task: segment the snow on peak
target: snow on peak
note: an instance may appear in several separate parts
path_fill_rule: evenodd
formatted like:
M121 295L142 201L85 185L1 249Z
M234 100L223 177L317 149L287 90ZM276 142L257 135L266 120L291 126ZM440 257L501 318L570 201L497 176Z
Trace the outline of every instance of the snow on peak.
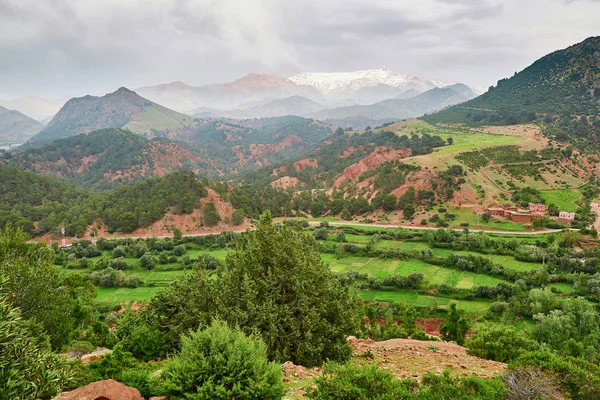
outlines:
M315 73L301 73L288 78L292 81L300 85L307 85L312 86L325 94L341 91L356 91L362 88L380 85L386 85L403 89L416 89L422 91L428 90L438 86L434 83L417 77L406 74L397 74L385 67L379 69L363 70L351 72ZM444 86L451 84L447 82Z

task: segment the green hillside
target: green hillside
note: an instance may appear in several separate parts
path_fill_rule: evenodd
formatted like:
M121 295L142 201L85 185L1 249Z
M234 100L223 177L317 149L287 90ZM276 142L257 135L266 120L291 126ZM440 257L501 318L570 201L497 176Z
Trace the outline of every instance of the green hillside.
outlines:
M134 92L125 88L121 88L115 92L101 97L88 96L70 99L45 128L27 143L32 147L37 147L57 139L64 138L105 128L126 128L136 133L151 136L165 135L175 132L182 132L191 128L195 123L194 119L166 108L141 97Z
M39 122L17 111L7 109L0 106L0 145L5 145L18 144L22 143L39 132L44 127Z
M181 145L164 138L148 140L127 130L111 128L57 140L38 148L31 148L19 153L5 153L3 162L8 165L21 168L31 172L58 177L69 182L79 184L97 189L108 188L122 183L160 175L190 166L199 158L183 149Z
M491 87L488 92L470 101L422 118L431 123L462 123L473 126L484 125L509 125L534 122L542 124L545 136L561 141L567 141L589 150L597 150L596 145L600 143L600 37L591 37L566 49L554 52L540 59L522 71L509 78L500 80L495 87Z
M201 197L206 196L206 191L200 182L196 180L193 173L182 171L160 178L146 180L99 193L51 178L0 165L0 228L9 223L33 235L39 236L48 233L58 235L62 226L66 228L66 235L83 237L87 227L95 221L102 220L108 225L110 231L130 232L139 227L146 226L162 218L166 211L170 209L177 214L191 213Z

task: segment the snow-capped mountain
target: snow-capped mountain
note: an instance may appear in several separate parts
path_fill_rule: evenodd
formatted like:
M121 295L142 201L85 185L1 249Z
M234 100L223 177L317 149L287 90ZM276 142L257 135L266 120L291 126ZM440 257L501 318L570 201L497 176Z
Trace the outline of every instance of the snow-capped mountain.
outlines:
M385 85L391 87L401 89L402 91L415 90L421 93L436 87L441 88L457 84L457 82L453 82L440 80L429 80L420 78L407 74L398 74L385 67L380 69L363 70L351 72L311 73L300 73L287 79L300 85L313 86L322 93L326 95L334 95L337 93L355 92L361 89L365 88Z

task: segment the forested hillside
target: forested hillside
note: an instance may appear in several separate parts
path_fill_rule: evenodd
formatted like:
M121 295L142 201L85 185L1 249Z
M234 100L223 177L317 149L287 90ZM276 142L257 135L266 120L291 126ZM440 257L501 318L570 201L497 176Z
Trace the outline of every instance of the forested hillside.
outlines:
M25 232L38 236L50 233L58 237L61 226L65 227L67 235L82 237L90 225L97 221L106 223L110 232L130 232L139 227L146 226L160 219L169 209L175 214L191 213L199 204L199 200L206 195L206 190L190 171L182 171L158 178L122 186L116 189L98 193L48 177L40 176L17 169L0 165L0 227L10 223L16 227L21 227Z
M249 216L256 216L268 209L277 216L290 216L297 210L319 216L327 213L347 217L379 209L391 211L399 207L404 210L405 215L412 215L419 202L436 198L446 199L452 196L462 171L459 167L449 172L427 173L427 183L420 189L430 188L422 191L410 184L417 179L422 180L421 168L403 163L401 158L432 153L433 149L444 146L446 142L439 137L426 134L419 136L398 135L383 128L376 131L346 132L340 129L313 152L305 154L303 158L263 168L240 175L236 180L239 184L230 193L227 186L215 185L217 191L238 209L242 209ZM436 191L431 190L435 185Z
M527 68L511 77L500 81L486 93L470 101L423 118L430 123L463 123L469 125L512 125L520 123L536 122L544 126L544 134L559 141L566 141L591 151L597 151L600 137L600 37L591 37L566 49L554 52L540 59Z
M58 177L71 183L81 184L96 189L107 189L124 183L167 174L182 169L192 170L200 176L215 178L228 174L255 168L293 158L314 149L331 134L331 127L310 119L292 116L249 120L220 120L206 121L185 133L173 135L173 139L160 136L150 140L127 129L110 128L56 140L39 147L24 147L21 152L0 152L0 162L36 173Z
M7 165L21 168L28 171L57 177L67 181L97 189L110 188L126 182L139 180L149 177L160 176L182 169L194 168L198 170L205 170L209 168L209 162L184 148L184 144L171 141L165 138L148 140L127 130L114 128L101 130L90 133L54 141L42 147L27 149L21 152L3 154L3 162Z

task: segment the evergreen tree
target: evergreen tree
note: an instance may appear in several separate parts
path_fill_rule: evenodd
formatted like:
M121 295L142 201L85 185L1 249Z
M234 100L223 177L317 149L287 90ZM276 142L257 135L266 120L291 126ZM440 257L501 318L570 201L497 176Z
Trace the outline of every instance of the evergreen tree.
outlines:
M309 234L299 229L286 226L273 226L270 213L263 215L257 225L257 230L249 233L237 243L236 251L227 258L225 271L218 281L218 292L219 314L232 326L238 326L246 333L258 332L267 346L270 359L281 361L289 361L306 366L319 365L326 360L345 361L351 356L351 350L346 341L347 335L354 333L358 322L357 301L349 295L348 290L343 288L321 259L314 238Z

